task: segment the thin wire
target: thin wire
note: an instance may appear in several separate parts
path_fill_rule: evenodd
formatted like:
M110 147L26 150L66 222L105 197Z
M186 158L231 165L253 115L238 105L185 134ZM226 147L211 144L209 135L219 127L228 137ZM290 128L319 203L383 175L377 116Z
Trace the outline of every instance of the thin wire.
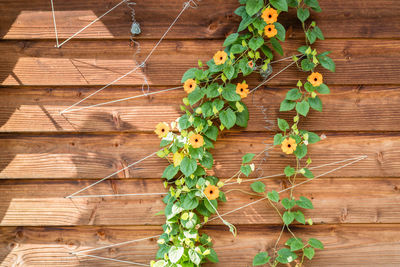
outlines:
M93 255L87 254L83 255L79 253L75 253L75 255L85 257L97 258L97 259L113 261L117 262L130 264L133 265L146 266L150 266L149 264L137 263L137 262L121 260L117 259L104 257ZM78 259L79 261L79 256Z
M183 87L181 86L177 87L176 87L163 90L149 93L144 93L140 95L134 96L129 97L115 100L110 101L96 104L79 108L74 109L70 109L68 112L78 111L81 110L105 105L119 102L137 98L147 96L161 93L174 90L180 89Z
M157 238L161 236L162 235L157 235L153 236L137 239L123 242L115 244L104 246L92 249L88 249L77 252L71 252L71 254L80 254L82 253L95 251L108 248L125 245L129 244L146 240L154 238Z
M71 196L68 198L88 198L105 197L114 197L131 196L140 196L157 195L165 195L169 193L161 192L163 193L136 193L118 194L114 194L96 195L87 195Z
M70 195L65 197L66 198L70 198L77 194L86 190L109 178L119 173L124 170L129 168L139 163L156 154L158 152L153 152L153 153L123 168L101 179L95 182L90 185L85 187L74 193Z
M125 74L106 85L89 95L59 113L61 114L69 112L71 108L79 104L85 100L103 90L121 79L129 75L134 72L139 68L144 66L147 61L151 56L163 40L165 37L175 24L179 18L187 8L191 6L190 3L194 0L190 0L184 4L184 6L181 11L171 24L166 31L152 49L142 63ZM122 0L125 1L127 0Z
M336 164L345 162L358 159L364 157L368 157L366 156L359 156L361 157L357 157L339 161L328 163L313 167L310 167L309 170L312 170L325 167L327 166L336 165ZM267 176L260 177L251 179L247 179L240 182L242 183L256 181L258 180L272 178L281 176L286 175L283 173L278 173L280 174L275 174ZM225 186L236 184L239 182L232 182L224 185Z
M58 47L59 43L58 37L58 33L57 28L55 16L54 5L53 0L51 0L52 15L53 17L53 23L55 31L56 41L56 46L54 47Z
M309 182L314 180L325 175L330 173L348 166L353 164L359 161L366 159L367 157L368 156L364 155L355 160L344 165L338 167L319 175L314 178L310 179L300 183L288 188L282 190L277 193L281 193L291 189ZM269 197L266 197L259 199L237 208L227 212L221 215L222 216L224 216L232 213L257 203L264 200L268 198ZM208 220L209 221L211 221L220 218L218 217L213 217Z
M68 38L59 45L57 45L57 48L59 48L67 42L69 41L76 36L82 32L93 24L98 21L103 17L112 11L123 3L127 1L128 0L123 0L116 5L110 9L102 15L94 20L77 32Z

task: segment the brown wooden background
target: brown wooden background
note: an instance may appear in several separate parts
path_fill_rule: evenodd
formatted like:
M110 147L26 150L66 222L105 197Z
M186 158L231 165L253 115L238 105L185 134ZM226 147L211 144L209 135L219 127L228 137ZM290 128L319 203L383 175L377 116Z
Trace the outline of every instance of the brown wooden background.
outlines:
M141 45L141 52L135 57L135 48L129 47L130 14L128 8L122 5L60 49L56 50L50 3L46 0L0 0L0 84L0 266L121 266L112 262L72 258L67 252L112 244L159 233L164 217L153 215L164 207L160 197L85 199L68 200L63 197L155 151L158 147L158 138L151 132L158 121L173 121L179 114L179 103L185 93L178 91L62 115L58 112L138 65L181 9L183 0L160 0L137 1L136 12L143 31L137 39ZM298 226L293 228L300 236L321 238L327 249L318 253L314 261L305 266L400 266L400 59L400 7L397 0L320 0L324 12L314 16L328 40L316 44L319 50L331 50L337 65L336 74L326 73L326 81L333 93L323 97L324 113L312 112L304 127L327 135L327 139L311 147L310 151L316 165L366 154L368 159L299 188L296 194L312 197L316 209L305 213L315 221L315 226ZM203 0L198 9L188 9L141 72L133 74L88 100L85 105L141 94L142 74L150 81L152 91L179 85L180 78L186 69L196 65L198 58L206 62L222 44L224 37L236 30L239 20L233 13L238 5L237 0ZM277 129L278 104L286 92L299 79L299 73L292 67L247 100L251 114L249 127L225 133L215 147L215 174L222 178L228 177L236 171L243 153L262 151ZM215 219L205 230L214 237L215 248L222 262L213 266L250 266L253 257L259 250L268 250L274 243L280 229L280 221L267 203L263 202L225 217L238 226L239 234L235 240L223 225ZM160 176L165 163L162 159L152 158L87 191L91 194L154 192L163 190ZM57 24L61 41L116 4L120 0L55 0ZM136 244L99 251L95 255L147 263L153 256L157 247L154 239ZM294 13L290 12L279 18L289 28L284 56L292 55L303 39ZM262 166L266 175L280 172L289 161L276 148ZM231 193L227 204L221 205L221 212L228 211L256 199L240 193ZM283 179L267 180L268 190L285 187ZM247 80L254 86L259 82L257 75ZM276 64L275 71L285 64ZM237 187L248 189L247 184Z

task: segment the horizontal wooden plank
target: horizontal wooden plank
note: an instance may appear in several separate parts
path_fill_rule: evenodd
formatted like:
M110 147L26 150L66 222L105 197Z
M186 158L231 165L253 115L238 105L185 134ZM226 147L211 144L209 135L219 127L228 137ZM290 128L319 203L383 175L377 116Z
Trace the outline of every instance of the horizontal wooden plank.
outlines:
M48 227L43 228L35 227L1 227L0 232L1 244L0 248L1 266L12 266L16 264L24 266L113 266L121 266L121 263L94 259L83 258L78 259L68 252L99 247L150 236L160 234L159 228L149 227L61 227L54 228ZM305 260L306 266L398 266L400 262L400 256L398 252L400 248L400 238L399 225L336 225L297 227L293 228L294 232L306 241L309 237L319 238L324 244L326 248L322 251L318 250L315 257L312 261ZM239 227L237 237L233 238L229 231L220 227L212 227L205 230L213 239L215 249L221 262L217 264L208 264L204 266L231 266L250 266L254 255L260 251L267 250L271 253L281 226L249 226L247 227ZM90 252L94 255L138 262L148 264L154 257L157 247L155 239L151 239L128 245ZM286 232L281 240L289 238Z
M17 88L0 88L0 132L111 132L115 131L152 132L159 121L172 122L182 114L179 108L186 93L181 90L155 95L69 113L62 115L58 113L73 103L79 101L83 95L87 95L93 90L87 89L81 89L78 93L72 88ZM312 111L300 126L312 131L400 131L400 91L397 87L383 86L332 86L330 95L321 97L324 104L323 113ZM248 127L241 130L250 131L277 131L276 119L278 115L289 120L292 113L279 113L279 104L289 89L280 87L275 87L257 90L254 95L243 100L249 108L250 118ZM88 99L83 106L99 104L111 100L120 99L142 94L142 90L130 87L117 87L110 90L106 90ZM165 88L155 88L153 92Z
M0 68L0 84L4 86L14 85L55 86L72 86L105 85L127 73L139 65L156 42L147 40L141 42L141 52L135 57L135 49L130 48L125 41L85 41L75 42L69 46L62 49L56 49L51 41L36 42L32 41L14 41L0 42L0 53L6 55ZM348 84L352 85L365 84L400 84L400 72L397 59L400 55L400 40L382 40L378 42L371 40L328 40L316 45L317 49L321 52L326 50L333 51L331 55L337 65L337 73L320 70L324 72L324 80L328 85L339 84ZM126 85L142 85L145 78L150 85L179 85L183 74L187 69L196 66L199 58L204 62L210 59L217 50L221 49L222 41L218 40L186 41L174 41L170 40L162 43L150 58L145 67L120 80L115 84ZM293 66L267 83L273 85L288 85L292 86L301 78L306 78L304 73ZM301 41L292 41L285 44L285 56L297 55L296 49L301 45ZM245 78L252 87L262 82L260 75L254 74ZM274 71L277 72L289 64L287 60L273 65Z
M0 226L38 226L95 225L160 225L164 223L166 217L154 214L164 209L165 205L162 201L163 196L158 195L148 196L81 198L67 199L63 197L75 192L91 183L91 181L83 180L74 181L62 180L0 180ZM318 178L295 189L295 197L306 196L313 199L315 210L304 210L305 216L312 219L315 224L336 223L400 223L400 208L398 204L400 200L400 179L390 178ZM79 195L96 195L146 193L160 193L165 191L160 179L136 179L134 180L115 180L103 182L88 190ZM225 219L234 224L278 224L282 221L266 200L224 216ZM246 194L237 190L251 191L249 182L238 185L228 185L222 188L228 199L227 203L220 202L219 207L220 214L224 214L256 200L261 197ZM262 181L267 185L267 190L281 190L287 187L286 178ZM215 225L223 224L217 219L208 223ZM286 197L286 193L282 193L281 198Z
M400 21L398 17L392 15L400 12L396 0L383 0L379 1L367 0L362 1L328 0L319 0L324 12L318 14L312 13L312 19L317 21L327 38L400 38ZM238 0L202 0L197 9L188 9L182 16L166 38L184 38L222 38L228 33L236 30L240 20L233 12L239 5ZM5 39L55 39L50 2L36 0L18 0L11 3L6 0L1 0L0 5L3 15L0 19L0 35ZM114 5L120 2L120 0L89 0L84 2L76 0L68 1L54 1L58 33L61 40L65 39L73 34L101 15ZM159 38L164 32L182 8L184 0L165 0L161 1L150 0L143 2L139 2L134 6L136 11L136 20L141 24L142 32L137 38ZM113 38L129 38L130 34L131 19L130 10L123 5L117 8L77 36L77 38L94 38L98 39ZM301 27L294 12L279 16L279 21L287 27L294 27L290 32L292 37L300 38ZM342 12L337 12L339 7Z
M101 178L118 170L151 154L159 148L159 139L153 134L86 135L12 135L2 134L0 138L0 164L1 169L0 178ZM400 151L400 139L398 133L382 134L371 134L361 133L351 134L329 133L326 140L309 146L309 152L313 159L313 166L339 161L367 154L368 158L349 167L330 174L333 177L400 177L400 164L398 160ZM214 169L209 173L221 177L229 177L236 173L241 163L241 157L246 153L259 153L271 144L273 136L265 133L245 133L234 132L224 134L216 143L215 150L212 151L215 160ZM121 178L149 178L160 177L164 168L167 164L166 160L154 156L117 175ZM280 147L275 147L269 154L265 161L257 165L264 169L265 175L280 173L289 164L294 164L294 158L285 156L281 151ZM329 166L318 170L322 173L333 168Z

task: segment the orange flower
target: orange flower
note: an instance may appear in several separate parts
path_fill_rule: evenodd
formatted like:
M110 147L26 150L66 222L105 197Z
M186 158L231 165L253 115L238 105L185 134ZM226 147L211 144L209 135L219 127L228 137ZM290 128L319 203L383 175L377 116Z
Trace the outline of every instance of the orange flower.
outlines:
M262 13L262 17L267 24L271 24L277 21L278 14L276 10L272 8L268 8Z
M244 80L242 83L238 83L236 87L236 93L240 95L242 99L243 98L247 97L247 96L249 92L248 86Z
M292 138L286 138L282 143L281 148L283 152L287 154L291 154L295 151L297 146L296 141Z
M204 193L209 200L214 200L218 198L219 196L219 188L216 186L209 184L211 185L209 185L205 188Z
M218 51L213 57L215 64L218 65L224 64L227 58L227 53L223 51Z
M188 94L195 90L195 89L197 85L195 80L191 79L187 79L184 83L184 88L185 92L189 93Z
M203 146L204 142L204 141L203 137L199 134L194 134L189 138L190 144L191 144L193 148L198 148Z
M265 26L264 30L265 34L268 38L275 37L273 36L277 35L277 31L274 25L272 24L268 24L270 25Z
M168 125L169 124L163 123L159 123L158 125L157 123L156 130L154 132L159 136L157 137L162 138L166 136L167 136L168 132L169 134L170 128Z
M322 74L321 74L317 72L313 72L312 74L308 76L308 81L315 87L316 87L320 86L323 82L323 78Z

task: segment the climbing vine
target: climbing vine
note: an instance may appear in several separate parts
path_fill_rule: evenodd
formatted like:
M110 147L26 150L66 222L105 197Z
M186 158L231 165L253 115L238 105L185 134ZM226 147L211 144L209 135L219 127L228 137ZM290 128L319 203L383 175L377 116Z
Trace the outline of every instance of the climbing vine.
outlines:
M156 256L157 260L151 262L151 267L178 266L182 267L199 266L207 261L218 262L217 253L212 249L212 238L204 233L199 233L199 229L206 223L211 215L216 214L236 237L236 228L218 213L218 202L225 202L224 183L214 176L208 175L206 170L213 168L213 157L210 151L220 132L235 126L247 127L249 116L247 106L241 101L256 89L250 90L244 77L255 72L266 78L271 72L270 64L274 57L274 51L283 56L283 50L280 42L285 40L286 31L283 25L278 22L278 17L290 7L295 8L305 34L305 45L298 48L301 55L293 56L293 60L301 71L309 73L307 80L303 82L299 80L296 87L288 91L280 106L282 112L296 110L292 123L279 118L277 122L281 132L274 135L274 145L281 146L283 153L294 155L295 165L286 167L283 171L291 185L288 197L282 199L277 191L266 191L266 186L260 180L251 184L251 189L257 194L266 197L284 223L273 253L261 252L254 257L253 266L266 264L276 267L279 263L286 264L295 261L298 266L302 266L305 258L312 259L316 249L323 249L322 243L314 237L304 241L296 236L289 227L295 221L302 224L312 224L312 219L306 219L301 209L313 209L312 201L303 196L296 198L293 190L296 185L296 179L301 176L311 179L315 176L308 168L311 163L310 157L303 164L301 160L306 157L308 145L318 142L320 138L317 134L297 128L301 117L306 117L311 108L322 112L322 103L318 94L329 94L329 87L323 83L323 76L315 69L320 66L334 72L335 65L327 52L319 53L310 46L318 39L324 40L322 32L315 22L307 22L310 16L310 10L317 12L322 11L317 0L239 0L241 6L234 12L243 18L237 31L226 38L223 45L224 49L215 53L214 57L205 64L199 61L197 68L188 69L182 78L183 88L187 94L180 109L185 113L172 124L158 123L155 131L161 140L158 156L166 159L169 163L161 176L165 179L164 186L169 190L164 200L166 207L163 213L167 219L163 227L164 232L158 240L159 249ZM240 184L240 175L249 176L256 166L251 162L256 155L250 153L243 156L241 165L235 176ZM276 249L285 228L293 236L284 243L286 247Z

